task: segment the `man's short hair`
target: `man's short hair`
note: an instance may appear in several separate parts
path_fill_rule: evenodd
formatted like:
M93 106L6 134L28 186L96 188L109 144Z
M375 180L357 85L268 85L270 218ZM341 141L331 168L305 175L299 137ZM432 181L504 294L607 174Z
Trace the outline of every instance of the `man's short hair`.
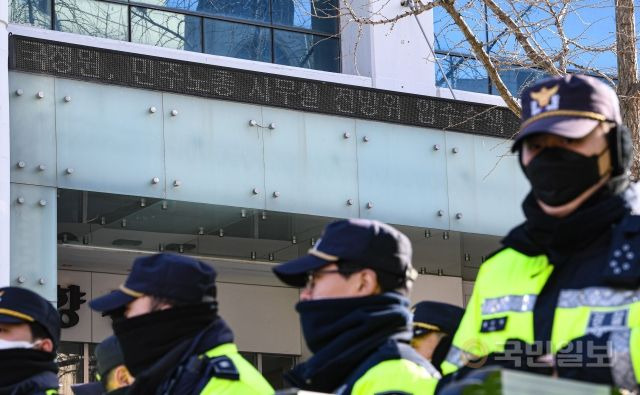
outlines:
M382 292L394 292L407 297L411 290L413 283L411 279L402 278L395 274L390 273L374 268L367 268L375 272L378 284ZM354 263L342 262L338 262L338 269L343 276L347 277L356 272L366 269L366 267Z
M27 324L29 325L33 341L45 339L51 339L51 337L45 328L40 324L36 322L31 322Z

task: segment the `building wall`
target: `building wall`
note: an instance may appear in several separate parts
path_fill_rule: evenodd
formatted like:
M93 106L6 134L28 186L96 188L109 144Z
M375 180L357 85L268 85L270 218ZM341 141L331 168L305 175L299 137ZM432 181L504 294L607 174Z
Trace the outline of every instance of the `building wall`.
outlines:
M508 140L427 128L405 126L236 103L12 72L10 86L11 133L9 166L5 166L7 152L0 139L0 167L10 168L11 194L8 199L7 183L0 184L0 254L8 252L9 228L12 235L10 266L0 264L0 281L33 288L51 300L56 300L56 188L96 191L332 217L354 217L373 218L405 226L429 228L484 235L501 235L523 218L518 205L528 188L515 158L508 153ZM415 19L406 18L393 26L365 27L361 33L350 23L341 34L343 74L331 73L37 29L10 24L12 33L147 55L336 83L452 98L452 92L435 87L433 59ZM417 295L442 298L461 305L459 279L443 277L437 288L425 279ZM454 90L455 99L502 105L500 98ZM420 16L428 39L433 40L432 14L428 12ZM406 10L393 1L381 13L390 16ZM249 127L250 119L261 125L276 124L276 129ZM10 205L11 228L5 210Z

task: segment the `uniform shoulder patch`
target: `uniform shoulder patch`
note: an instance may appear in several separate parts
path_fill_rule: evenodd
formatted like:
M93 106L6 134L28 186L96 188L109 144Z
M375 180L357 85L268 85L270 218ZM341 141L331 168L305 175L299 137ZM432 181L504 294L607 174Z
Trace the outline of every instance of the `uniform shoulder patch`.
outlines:
M215 377L231 380L239 380L240 376L239 372L232 360L227 356L218 356L220 357L211 358L208 362L207 367L207 371L208 375Z

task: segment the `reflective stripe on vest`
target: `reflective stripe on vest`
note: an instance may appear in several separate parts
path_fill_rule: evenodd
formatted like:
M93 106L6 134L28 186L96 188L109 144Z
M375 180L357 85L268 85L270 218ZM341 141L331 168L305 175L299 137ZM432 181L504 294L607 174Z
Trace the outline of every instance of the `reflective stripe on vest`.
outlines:
M449 351L447 354L445 361L459 368L465 365L470 361L478 358L478 357L459 348L455 346L451 346Z
M637 381L631 356L631 329L625 329L612 332L610 336L608 346L611 359L611 372L615 385L619 388L632 389L636 387Z
M533 294L528 295L508 295L500 297L487 299L484 300L482 306L482 314L485 315L510 312L524 312L533 311L537 295Z
M564 290L560 293L557 306L559 308L594 307L617 307L632 304L640 301L640 291L628 290L616 290L604 287L590 287L578 290Z

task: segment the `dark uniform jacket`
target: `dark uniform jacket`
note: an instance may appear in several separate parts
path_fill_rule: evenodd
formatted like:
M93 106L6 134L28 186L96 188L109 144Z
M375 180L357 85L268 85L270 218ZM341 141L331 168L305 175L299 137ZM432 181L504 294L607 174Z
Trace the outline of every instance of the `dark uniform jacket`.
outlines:
M252 365L241 357L233 343L233 334L224 321L219 318L193 338L186 340L174 348L147 370L136 377L134 383L129 387L127 394L210 394L219 393L245 395L259 394L270 395L275 391Z
M55 373L47 371L37 374L17 383L8 386L0 387L0 395L50 395L57 394L59 385L57 376Z

